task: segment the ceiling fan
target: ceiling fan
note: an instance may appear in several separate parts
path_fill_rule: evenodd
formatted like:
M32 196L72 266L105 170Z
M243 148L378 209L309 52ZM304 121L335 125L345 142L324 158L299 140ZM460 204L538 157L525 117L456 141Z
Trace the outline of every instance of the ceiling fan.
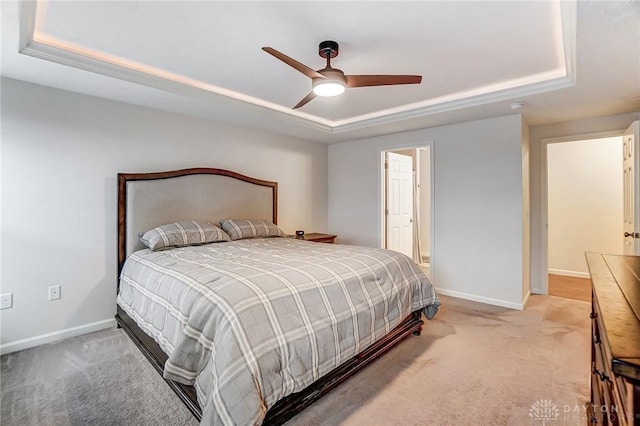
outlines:
M263 47L262 50L274 56L312 79L312 91L299 102L293 109L300 108L318 96L326 97L340 95L348 88L371 86L397 85L406 84L420 84L423 76L417 75L345 75L343 71L339 69L331 67L331 59L338 56L339 48L338 43L334 41L324 41L319 44L319 55L327 60L325 68L316 71L271 47Z

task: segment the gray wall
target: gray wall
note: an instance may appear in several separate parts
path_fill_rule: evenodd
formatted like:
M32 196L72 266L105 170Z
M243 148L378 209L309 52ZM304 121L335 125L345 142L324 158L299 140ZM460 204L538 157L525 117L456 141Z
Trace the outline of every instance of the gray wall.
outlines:
M333 145L329 146L329 228L341 238L339 242L381 247L381 151L400 147L421 146L433 140L434 174L434 203L432 207L434 218L432 273L434 283L441 293L519 309L526 295L523 291L523 275L529 258L523 254L523 167L522 122L519 114Z
M5 352L112 325L115 310L116 268L116 173L121 172L140 172L170 170L198 166L230 169L250 176L279 182L279 224L289 234L298 229L321 232L329 231L327 224L327 146L307 141L97 98L6 79L2 79L1 185L1 293L14 292L14 308L0 311L2 348ZM47 287L62 284L62 300L47 301Z

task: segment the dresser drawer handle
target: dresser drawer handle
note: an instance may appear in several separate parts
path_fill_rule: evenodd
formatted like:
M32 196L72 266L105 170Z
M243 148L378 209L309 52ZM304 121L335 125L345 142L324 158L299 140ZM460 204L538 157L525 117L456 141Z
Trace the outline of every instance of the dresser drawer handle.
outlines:
M590 318L593 319L597 318L598 314L597 316L597 313L593 312L590 313Z
M599 376L601 381L607 381L611 382L609 377L602 371L597 370L594 367L592 373L598 376Z

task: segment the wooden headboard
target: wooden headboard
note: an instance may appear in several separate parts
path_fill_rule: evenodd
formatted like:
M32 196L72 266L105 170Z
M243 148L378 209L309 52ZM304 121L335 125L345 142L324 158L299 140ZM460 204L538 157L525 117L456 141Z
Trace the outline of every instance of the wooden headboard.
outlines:
M215 224L225 218L269 220L277 224L277 182L261 180L226 170L211 168L192 168L182 170L152 173L118 173L118 277L127 255L143 247L139 240L139 235L159 225L187 220L205 220Z

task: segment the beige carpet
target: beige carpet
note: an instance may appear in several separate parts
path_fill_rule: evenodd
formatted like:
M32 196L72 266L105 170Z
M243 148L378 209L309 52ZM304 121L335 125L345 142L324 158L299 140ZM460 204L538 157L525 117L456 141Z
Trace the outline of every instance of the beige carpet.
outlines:
M548 425L586 424L586 418L582 407L589 399L590 327L589 303L548 296L532 296L525 311L521 312L442 296L442 308L434 320L427 323L422 336L409 338L391 352L290 421L288 425L541 425L541 418L529 416L532 406L541 400L552 404L556 409Z
M442 296L443 305L435 320L428 322L421 337L410 336L399 346L290 421L289 426L318 425L542 425L541 418L529 417L532 405L541 401L555 409L553 419L546 425L584 424L586 418L580 407L588 398L589 358L589 303L548 296L533 296L525 312L509 310ZM196 423L191 415L122 331L113 329L82 336L59 343L1 356L2 408L0 418L1 425L191 425Z

